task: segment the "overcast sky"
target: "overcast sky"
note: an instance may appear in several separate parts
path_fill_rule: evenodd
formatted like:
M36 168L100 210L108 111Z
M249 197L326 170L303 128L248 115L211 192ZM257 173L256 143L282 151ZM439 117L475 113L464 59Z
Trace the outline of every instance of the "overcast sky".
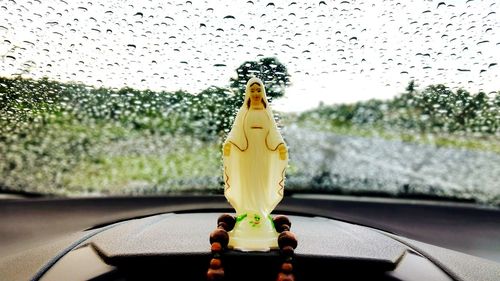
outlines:
M285 111L299 111L315 107L321 101L327 104L365 100L371 98L389 98L403 91L409 80L414 79L421 87L435 83L444 83L452 88L462 87L474 92L500 90L500 10L496 1L275 1L130 1L125 4L121 1L12 1L0 0L0 76L10 76L24 72L26 77L38 78L45 76L62 81L77 81L96 86L117 87L129 86L141 89L165 90L169 91L181 89L195 93L211 85L226 86L240 64L245 61L274 56L287 66L293 82L287 90L286 97L276 102L275 108Z

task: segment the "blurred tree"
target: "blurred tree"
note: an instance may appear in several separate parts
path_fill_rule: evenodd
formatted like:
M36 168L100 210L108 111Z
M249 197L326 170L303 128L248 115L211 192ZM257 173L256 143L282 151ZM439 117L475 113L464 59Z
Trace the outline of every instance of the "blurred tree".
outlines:
M198 94L199 100L193 108L193 112L194 118L203 120L204 124L203 128L206 130L209 135L222 135L229 132L238 108L241 106L242 102L241 96L235 94L225 88L212 86L204 90Z
M454 126L454 130L465 130L467 126L477 115L479 109L474 99L478 98L477 102L484 103L481 92L474 97L467 91L463 89L459 89L454 96L453 102L450 106L452 110L453 116Z
M431 129L437 131L448 131L449 119L452 114L452 108L450 105L454 99L454 94L449 88L442 84L428 86L421 94L416 105L417 108L421 110L420 127L426 127L426 129Z
M285 95L285 87L290 85L290 76L288 73L286 66L273 57L261 58L259 61L247 61L242 64L236 69L237 77L230 79L230 88L237 93L242 94L245 92L245 87L248 80L253 77L259 77L264 83L266 88L266 92L269 99L279 98Z
M406 88L404 89L406 90L408 94L413 94L416 90L417 85L416 85L414 80L411 80L408 84Z

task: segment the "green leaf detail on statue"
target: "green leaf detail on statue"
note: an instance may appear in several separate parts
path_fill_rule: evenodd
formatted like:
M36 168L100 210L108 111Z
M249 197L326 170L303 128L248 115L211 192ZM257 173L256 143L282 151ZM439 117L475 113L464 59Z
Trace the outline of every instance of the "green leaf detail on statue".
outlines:
M245 214L240 215L236 217L236 221L237 223L242 221L243 220L247 217L247 216L246 212Z
M259 215L254 215L253 218L253 220L250 220L249 223L252 227L255 227L260 226L260 222L261 218Z

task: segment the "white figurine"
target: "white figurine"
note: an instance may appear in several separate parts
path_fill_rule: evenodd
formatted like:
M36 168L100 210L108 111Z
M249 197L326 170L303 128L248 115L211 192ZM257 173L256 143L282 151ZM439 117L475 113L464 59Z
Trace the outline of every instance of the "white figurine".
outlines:
M252 78L247 82L244 102L237 115L230 132L223 146L225 197L236 211L237 221L233 230L229 232L229 247L244 251L267 251L278 248L277 240L278 234L274 227L270 214L283 197L285 174L288 161L287 148L278 130L270 107L268 103L263 82L257 78Z

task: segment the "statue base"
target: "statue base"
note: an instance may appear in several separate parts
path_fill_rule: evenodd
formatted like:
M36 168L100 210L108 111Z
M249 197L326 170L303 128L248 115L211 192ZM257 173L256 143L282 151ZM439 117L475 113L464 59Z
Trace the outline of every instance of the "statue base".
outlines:
M233 230L229 232L229 242L228 247L232 249L243 251L255 251L266 252L272 249L278 249L278 234L275 229L271 216L266 216L253 213L246 213L241 215L237 216L235 225Z

